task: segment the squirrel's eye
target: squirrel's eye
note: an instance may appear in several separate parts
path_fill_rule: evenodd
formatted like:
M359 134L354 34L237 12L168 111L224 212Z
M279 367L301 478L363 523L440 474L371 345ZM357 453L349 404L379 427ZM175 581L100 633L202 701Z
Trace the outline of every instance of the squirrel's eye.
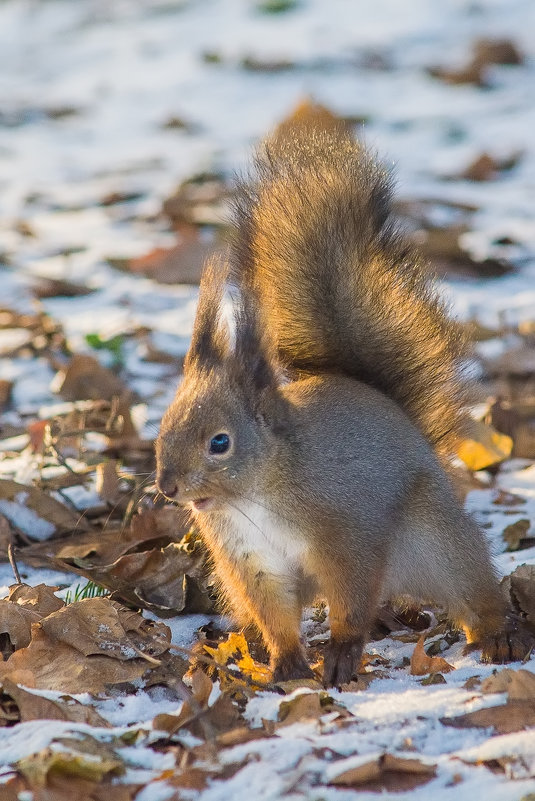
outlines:
M219 433L213 437L210 441L209 447L210 453L215 454L221 454L225 453L228 449L230 445L230 437L225 433Z

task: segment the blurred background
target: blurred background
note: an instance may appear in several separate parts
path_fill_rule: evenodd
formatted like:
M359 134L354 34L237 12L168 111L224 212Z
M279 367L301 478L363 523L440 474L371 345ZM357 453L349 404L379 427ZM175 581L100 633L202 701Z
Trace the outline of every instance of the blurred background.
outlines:
M156 424L176 385L178 359L186 350L196 301L196 286L204 257L224 240L233 172L244 166L256 141L291 115L325 114L340 118L371 146L398 177L397 211L441 278L457 313L469 324L480 344L480 373L509 392L503 365L519 357L523 379L535 372L532 336L535 317L535 226L532 207L535 187L535 65L534 58L535 4L530 0L449 0L443 2L384 0L225 0L1 0L0 5L0 276L2 315L0 340L4 417L12 425L53 399L64 355L90 354L107 367L117 367L138 400L145 404L144 419Z

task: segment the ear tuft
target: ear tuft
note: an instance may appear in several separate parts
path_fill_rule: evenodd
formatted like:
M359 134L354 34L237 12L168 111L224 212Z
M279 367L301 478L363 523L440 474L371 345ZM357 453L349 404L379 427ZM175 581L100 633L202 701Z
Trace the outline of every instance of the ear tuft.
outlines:
M239 309L241 302L241 294L238 288L232 284L227 284L221 299L219 309L217 323L217 327L221 334L225 339L227 343L227 351L229 355L236 353L237 339L237 332Z
M223 359L227 350L226 338L220 327L217 311L221 306L228 270L228 264L220 257L215 256L208 260L204 268L199 289L199 298L190 346L185 360L184 369L188 370L193 366L212 367Z

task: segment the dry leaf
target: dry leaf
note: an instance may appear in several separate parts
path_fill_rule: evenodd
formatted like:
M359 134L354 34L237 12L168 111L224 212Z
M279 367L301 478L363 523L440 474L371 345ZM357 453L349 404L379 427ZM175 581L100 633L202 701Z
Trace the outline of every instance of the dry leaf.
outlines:
M72 780L80 779L99 782L108 777L122 775L126 771L123 762L109 746L86 735L83 739L63 739L60 743L64 746L64 750L55 750L48 748L18 761L16 767L28 781L33 788L46 787L50 774L63 775Z
M53 642L64 643L79 651L86 656L97 654L109 656L122 661L133 659L140 655L135 649L146 653L153 657L157 656L168 650L171 637L170 631L165 624L153 622L105 597L98 597L86 599L70 604L42 619L40 625L43 631Z
M314 129L320 129L334 132L345 129L350 133L350 128L341 117L338 116L328 108L309 97L304 97L292 111L276 128L274 134L278 137L294 136L296 131L304 133L312 131Z
M4 655L6 659L13 650L23 648L30 644L31 636L31 625L37 622L41 619L41 615L33 610L23 607L4 599L0 600L0 635L7 635L12 646L12 649L7 649Z
M13 525L29 537L33 539L42 540L76 530L84 530L88 527L78 512L72 510L57 501L36 487L26 485L7 479L0 479L0 511Z
M465 439L458 448L457 455L466 464L468 468L474 471L485 469L499 463L511 455L513 442L511 438L494 430L480 421L471 420L470 425L470 438Z
M9 405L11 398L11 394L13 386L13 382L6 379L0 379L0 412L4 411L5 408Z
M535 565L524 564L517 567L513 573L503 579L501 583L503 587L507 597L510 597L513 603L513 607L518 609L525 617L527 623L533 628L535 628Z
M508 692L508 701L517 700L526 700L535 702L535 674L530 671L524 669L514 670L505 668L484 680L481 685L481 692L485 694Z
M212 576L206 562L206 552L199 541L189 542L185 535L189 527L188 515L178 512L173 506L160 509L146 510L133 518L129 529L103 532L94 532L29 547L21 551L21 558L36 566L49 564L78 573L111 590L116 598L137 607L150 609L161 616L173 616L181 612L193 612L208 613L213 611Z
M105 400L110 401L114 398L120 398L126 401L130 396L130 392L122 380L111 370L102 366L98 360L91 356L84 354L76 354L72 358L67 368L59 373L57 379L57 390L65 400L71 401L88 400Z
M114 603L106 598L93 598L71 604L33 625L30 645L14 652L5 663L0 663L0 681L6 678L13 680L14 673L21 670L31 671L31 682L35 688L57 690L69 693L78 693L82 687L85 692L99 693L105 690L107 685L128 682L139 678L155 664L149 660L166 649L171 634L164 624L145 620L139 615ZM143 658L140 651L148 656Z
M426 675L432 673L446 673L456 669L451 665L443 658L439 656L429 657L425 652L424 647L425 637L423 634L419 639L415 647L411 658L410 669L411 675Z
M3 560L7 557L8 549L13 540L13 537L10 523L4 515L0 514L0 556Z
M212 706L208 708L208 702L213 686L208 676L201 669L196 669L192 675L192 694L196 703L196 707L188 701L184 702L178 715L161 714L156 716L153 721L153 728L163 730L171 734L186 726L196 736L205 737L208 728L212 734L218 734L235 728L242 720L240 714L228 695L223 694L218 697Z
M501 489L492 491L492 503L495 505L501 505L511 507L526 504L526 499L515 494ZM507 433L506 431L501 433Z
M271 678L271 670L266 666L254 661L250 655L246 639L242 633L230 633L226 641L219 643L218 647L214 648L204 645L205 651L214 658L215 662L219 665L225 666L229 664L235 664L241 672L247 675L253 682L257 682L261 685L269 682ZM220 679L223 687L234 681L225 674L221 674ZM239 680L238 674L235 680Z
M303 720L318 720L326 710L322 708L320 694L312 692L310 693L302 693L288 701L282 701L279 706L278 719L282 726L288 726Z
M514 443L512 455L519 458L535 459L535 397L517 398L513 401L499 398L489 407L489 421L497 431L511 436ZM517 374L521 381L525 375L530 375L529 363L533 361L533 349L524 348L513 351L513 359L511 364L508 358L491 362L491 371L503 379L504 375L508 381L510 374Z
M240 726L221 733L217 738L217 744L223 747L231 747L259 739L264 739L267 735L264 729L258 728L252 729L246 726Z
M129 271L146 275L163 284L199 284L201 274L205 262L216 250L213 243L202 241L196 225L187 228L189 235L182 238L181 242L169 249L157 248L144 256L127 261Z
M484 708L462 715L450 718L440 718L442 724L456 728L493 728L497 734L507 734L519 731L535 726L535 701L515 700L502 705Z
M100 498L107 503L113 503L117 501L120 493L120 480L118 472L118 466L117 462L113 460L109 460L98 465L96 472L96 490Z
M9 586L9 591L8 600L21 606L33 610L43 617L48 615L65 606L64 602L54 594L60 587L42 584L31 586L24 584L17 584Z
M394 792L408 791L428 782L436 775L436 765L424 763L417 759L400 757L387 754L371 759L364 755L361 763L342 772L330 779L329 784L337 786L354 786L362 790L386 790Z
M61 720L79 722L94 726L107 728L111 725L97 713L91 706L82 704L74 699L65 696L61 699L50 699L34 693L5 677L2 683L3 689L16 703L20 713L20 718L22 722L30 720Z
M531 523L529 519L520 519L505 528L502 533L503 540L508 544L507 551L515 551L521 548L522 543L528 538L527 535L531 527Z

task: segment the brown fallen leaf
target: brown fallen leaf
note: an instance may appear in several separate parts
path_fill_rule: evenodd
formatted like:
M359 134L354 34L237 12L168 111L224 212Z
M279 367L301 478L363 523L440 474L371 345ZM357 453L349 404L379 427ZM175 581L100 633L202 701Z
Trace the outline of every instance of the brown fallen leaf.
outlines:
M7 559L8 549L13 541L13 535L10 523L4 515L0 514L0 558Z
M319 693L312 692L310 693L302 693L288 701L282 701L279 706L278 718L280 726L288 726L304 720L318 720L325 711L322 707Z
M492 180L497 177L499 173L510 169L516 165L521 157L521 153L515 153L506 158L497 158L492 156L485 152L483 152L471 163L466 168L458 177L468 180L480 182Z
M481 676L470 676L466 681L463 685L462 685L464 689L470 690L474 690L480 687L481 683Z
M447 718L441 718L440 722L444 725L456 728L493 728L497 734L507 734L524 730L535 726L535 701L515 700L502 705L484 708L458 716Z
M62 738L61 743L62 749L49 747L37 753L19 760L16 764L17 769L28 781L31 787L40 788L46 787L51 774L65 776L74 782L78 779L99 782L108 777L124 775L125 767L122 760L108 744L96 740L88 735L76 739Z
M481 692L485 694L508 692L508 701L514 701L525 700L535 702L535 674L530 671L524 669L514 670L505 668L484 680L481 685Z
M357 787L361 790L386 790L394 792L408 791L424 784L431 780L436 774L436 765L424 763L417 759L401 757L389 754L384 754L373 759L363 756L362 763L339 773L329 780L329 784L337 786L352 786Z
M481 38L474 41L473 48L474 59L483 64L490 64L517 65L523 63L524 58L517 45L510 39L499 39Z
M432 673L446 673L456 669L451 665L443 658L439 656L429 657L425 652L424 647L425 637L423 634L419 639L415 647L411 658L410 669L411 675L426 675Z
M502 489L499 489L492 492L492 503L495 505L501 505L511 507L521 505L526 503L526 499Z
M44 633L55 643L63 643L72 647L86 656L97 654L109 656L121 661L126 661L136 657L136 649L154 658L168 650L171 636L170 630L162 623L155 623L105 597L86 598L86 599L70 604L42 619L40 625Z
M307 132L315 128L320 128L328 131L345 130L350 131L350 126L348 126L342 118L338 116L327 107L315 101L310 97L304 97L296 106L285 119L278 124L274 132L277 137L294 136L296 130L302 132Z
M31 639L31 626L44 616L64 606L63 602L53 594L58 587L48 587L43 584L32 587L25 584L17 584L10 587L8 598L0 600L0 635L4 635L1 650L5 660L16 650L27 646Z
M215 173L204 173L200 175L195 175L180 184L170 197L165 200L162 206L162 212L170 221L174 230L179 233L183 241L198 241L198 231L192 230L201 225L208 225L215 226L220 225L225 216L225 205L228 201L229 195L229 190L226 179L223 175Z
M83 691L97 693L104 691L108 685L133 681L158 664L153 655L162 654L170 640L170 631L163 623L153 623L105 598L92 598L74 603L48 616L32 626L32 638L29 645L16 651L4 662L0 664L0 682L7 678L16 681L13 676L22 670L31 671L30 684L39 689L48 689L71 693Z
M32 294L39 299L43 299L59 297L78 297L87 295L92 293L96 290L84 284L77 283L63 279L55 279L48 277L41 277L31 288Z
M146 275L163 284L198 284L205 261L217 251L214 243L202 241L196 226L187 227L188 235L183 237L181 242L169 249L157 248L144 256L128 261L127 266L130 272Z
M0 499L6 502L2 505L3 515L27 536L34 539L42 540L76 530L84 530L88 528L88 524L81 518L79 513L72 510L57 501L41 490L36 487L18 483L9 479L0 479Z
M162 730L171 734L186 726L194 735L204 738L209 730L212 735L221 734L236 727L242 720L240 713L227 694L223 694L218 697L212 706L208 706L209 698L213 688L212 682L203 670L197 669L193 672L191 679L191 687L194 703L185 700L178 715L161 714L156 716L153 721L153 729Z
M16 584L9 587L9 591L8 600L21 606L33 610L43 617L61 609L65 605L63 601L54 594L60 587L42 584L31 586L24 584Z
M514 608L518 609L523 615L528 625L535 629L535 565L524 564L517 567L513 573L503 579L501 583L507 597L511 598Z
M141 552L163 547L173 542L180 543L190 528L188 516L173 506L166 506L159 509L144 509L133 517L128 527L110 528L103 531L92 530L85 532L77 532L70 536L33 545L20 550L21 558L29 564L37 567L49 566L50 562L69 570L78 565L81 559L89 568L109 566L122 556L132 552Z
M50 699L32 692L26 688L20 686L8 678L4 678L2 685L4 692L14 700L20 712L20 718L22 722L30 720L60 720L87 723L88 725L107 728L111 725L95 711L91 706L83 704L65 695L60 699Z
M507 551L515 551L520 549L527 546L522 544L528 541L534 537L528 538L528 533L531 527L531 521L528 519L520 519L506 527L502 533L502 537L505 543L507 543Z
M56 378L55 387L64 399L69 401L90 400L99 401L103 400L110 401L115 398L119 398L121 402L121 414L123 414L123 409L128 410L131 399L131 393L122 380L115 372L102 366L98 360L91 356L84 354L74 354L66 369L60 371Z
M513 400L498 399L489 407L488 419L497 431L506 434L512 438L514 443L512 455L519 458L535 458L535 397L526 397ZM522 380L525 375L530 375L529 364L522 366L523 358L531 359L531 356L522 355L518 357L518 352L509 367L507 361L493 361L492 370L498 377L510 380L510 375L515 375Z
M26 647L30 643L31 637L31 628L32 624L38 622L42 616L33 610L18 605L2 598L0 601L0 635L6 635L9 642L4 642L2 650L4 659L7 659L11 654L15 650Z
M118 463L114 460L108 460L97 465L96 476L96 490L100 498L107 503L116 503L119 497L120 491L120 479L118 471Z
M227 731L217 736L217 744L222 747L231 747L253 741L259 739L265 739L267 735L264 729L258 728L252 729L246 726L238 726Z
M13 382L9 380L5 379L0 379L0 412L4 411L8 407L11 400L11 395L13 387Z
M74 572L91 579L114 593L114 599L121 600L134 606L150 609L162 616L171 616L183 612L212 612L214 607L211 572L207 564L205 550L199 541L189 536L189 521L187 515L178 511L175 507L168 506L160 509L145 510L133 518L129 528L102 532L96 531L28 547L19 551L19 558L34 566L53 565L58 568Z
M112 784L106 780L101 783L50 771L46 778L46 787L42 788L31 787L27 780L19 773L7 779L2 785L2 801L18 801L31 795L32 801L86 801L133 801L141 789L141 785L123 784Z
M487 68L492 65L497 64L517 65L523 63L523 57L514 42L508 39L491 39L483 38L475 41L473 45L472 56L468 64L460 69L449 69L441 67L432 67L427 71L432 75L452 84L474 83L479 86L488 86Z

